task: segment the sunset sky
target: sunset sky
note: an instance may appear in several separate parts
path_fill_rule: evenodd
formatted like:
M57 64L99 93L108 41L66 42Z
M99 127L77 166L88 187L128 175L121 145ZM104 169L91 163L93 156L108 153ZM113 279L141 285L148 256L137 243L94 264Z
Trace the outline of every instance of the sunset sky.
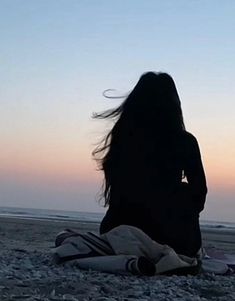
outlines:
M91 156L92 149L109 127L107 123L92 120L91 113L118 105L120 100L107 100L102 95L103 90L111 88L116 89L118 94L125 94L132 89L142 73L150 70L157 71L165 71L171 74L175 80L181 99L186 128L198 138L207 177L209 191L206 208L202 215L203 220L235 221L235 57L234 53L235 45L235 1L206 0L202 1L181 0L177 1L139 0L101 0L97 1L87 0L0 0L0 139L1 143L0 162L0 206L9 206L101 212L105 210L97 204L97 196L102 179Z

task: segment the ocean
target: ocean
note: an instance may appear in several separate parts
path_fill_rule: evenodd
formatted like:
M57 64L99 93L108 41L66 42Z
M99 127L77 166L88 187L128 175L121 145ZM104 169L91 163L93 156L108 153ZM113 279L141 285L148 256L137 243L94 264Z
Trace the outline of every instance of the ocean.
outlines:
M70 221L76 221L87 222L100 223L105 213L86 212L74 211L55 210L43 209L25 208L9 207L0 207L0 217L16 218L25 219L45 220ZM200 223L202 228L215 228L219 230L235 230L235 223L230 222L212 221L201 220Z
M74 221L91 222L99 223L102 219L104 215L104 213L83 212L75 211L54 210L48 209L39 209L29 208L7 207L0 207L0 217L11 217L25 219L49 220Z

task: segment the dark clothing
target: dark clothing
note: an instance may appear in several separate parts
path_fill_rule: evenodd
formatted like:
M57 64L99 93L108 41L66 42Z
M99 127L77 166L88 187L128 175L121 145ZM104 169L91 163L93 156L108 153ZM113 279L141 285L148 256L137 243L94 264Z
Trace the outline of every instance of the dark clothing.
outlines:
M100 226L100 233L104 233L119 225L124 224L135 226L141 229L154 240L160 243L169 245L178 253L190 256L194 256L201 245L201 236L199 224L199 213L203 210L207 191L206 181L197 140L193 135L187 132L182 133L171 137L161 137L157 140L153 142L151 137L142 136L139 132L137 137L129 136L128 139L132 139L131 143L123 143L115 148L116 153L111 156L115 158L112 165L112 174L108 176L111 180L110 200L109 208ZM182 172L184 176L187 183L182 183Z

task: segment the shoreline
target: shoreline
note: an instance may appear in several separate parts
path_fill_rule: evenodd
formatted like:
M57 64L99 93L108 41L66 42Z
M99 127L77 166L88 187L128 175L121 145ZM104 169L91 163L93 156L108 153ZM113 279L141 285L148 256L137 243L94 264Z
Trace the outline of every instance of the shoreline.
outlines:
M23 218L27 219L28 218L35 219L50 220L77 221L79 222L86 221L98 223L100 222L105 214L105 212L99 212L77 211L62 210L60 209L56 210L56 209L33 208L19 207L14 207L0 206L0 217L13 218ZM235 230L235 222L230 220L231 221L221 220L208 220L200 217L200 225L204 227L212 228L225 229L230 229ZM89 219L89 215L93 216L96 216L96 220ZM86 218L82 218L85 214Z
M36 234L36 236L40 236L40 229L41 228L42 232L45 232L45 227L51 228L49 232L48 230L47 241L50 238L52 242L53 242L57 233L67 228L70 228L76 231L83 233L89 231L93 231L98 233L99 229L99 222L93 221L84 221L74 219L72 220L55 219L43 218L42 219L38 218L10 217L0 216L0 231L1 229L1 225L8 225L8 230L12 231L10 225L14 226L15 225L25 228L32 227L34 228L32 232ZM205 228L202 224L201 229L203 246L208 247L215 247L226 252L235 254L235 230L226 228L206 227ZM20 238L17 234L10 238L13 238L20 243ZM41 236L39 240L42 244L43 242ZM1 242L8 237L1 238Z

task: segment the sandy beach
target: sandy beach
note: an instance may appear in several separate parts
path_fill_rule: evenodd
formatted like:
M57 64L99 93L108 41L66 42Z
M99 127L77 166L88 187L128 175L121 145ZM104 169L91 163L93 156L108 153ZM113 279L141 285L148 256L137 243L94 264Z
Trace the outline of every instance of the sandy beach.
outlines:
M66 228L70 228L80 232L93 231L98 231L98 224L90 222L74 222L21 219L0 217L0 300L74 300L95 300L99 301L110 300L130 301L141 300L235 300L235 275L221 276L210 274L203 274L196 276L160 276L148 277L115 275L93 271L78 270L71 262L63 265L55 265L52 260L52 253L55 237L58 232ZM204 228L203 233L203 240L204 246L214 247L227 253L235 254L235 237L234 232L226 229L221 230Z

